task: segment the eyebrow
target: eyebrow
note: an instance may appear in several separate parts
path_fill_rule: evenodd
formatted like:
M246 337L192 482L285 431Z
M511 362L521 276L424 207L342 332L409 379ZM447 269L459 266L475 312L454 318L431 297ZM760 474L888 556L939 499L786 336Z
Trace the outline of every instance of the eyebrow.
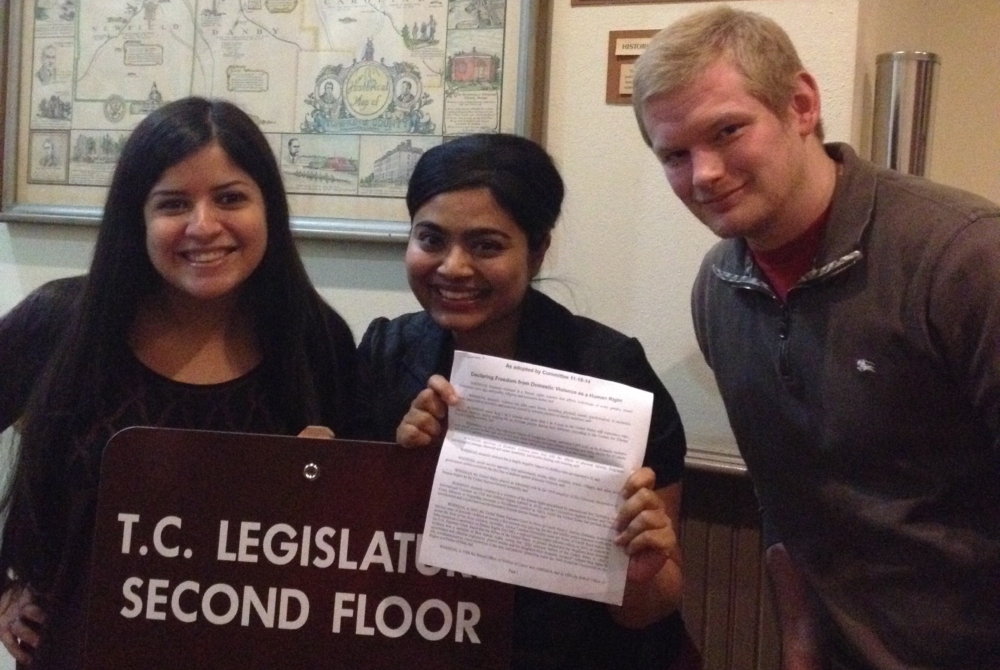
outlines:
M461 237L471 237L484 236L488 235L502 237L509 240L512 237L507 232L495 228L483 227L466 230L460 232ZM439 232L446 232L444 227L435 222L427 220L423 220L412 223L412 227L415 229L419 227L429 228Z
M174 195L187 193L184 189L176 188L154 188L150 192L148 197L156 195ZM235 179L231 181L212 188L213 192L221 191L236 186L248 185L248 181L241 179Z

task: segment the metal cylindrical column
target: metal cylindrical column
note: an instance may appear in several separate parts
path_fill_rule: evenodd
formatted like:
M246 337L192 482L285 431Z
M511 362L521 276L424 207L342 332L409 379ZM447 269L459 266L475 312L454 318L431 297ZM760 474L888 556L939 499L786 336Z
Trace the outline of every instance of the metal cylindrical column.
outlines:
M881 166L921 176L927 172L931 138L935 74L941 60L935 53L912 51L882 53L877 57L872 148L872 161Z

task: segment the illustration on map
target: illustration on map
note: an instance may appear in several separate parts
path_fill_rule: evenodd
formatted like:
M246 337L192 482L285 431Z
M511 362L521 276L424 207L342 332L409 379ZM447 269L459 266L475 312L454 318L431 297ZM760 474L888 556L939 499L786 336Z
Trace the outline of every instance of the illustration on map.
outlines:
M67 162L66 157L67 152L66 133L50 132L37 132L31 134L29 145L30 162L29 167L29 178L41 183L66 183Z
M318 193L358 195L359 150L359 138L355 136L320 136L307 134L281 135L281 153L279 162L286 188L289 193Z
M370 39L363 58L347 67L340 65L324 67L316 77L315 88L304 101L311 109L303 121L300 130L305 133L337 134L356 133L394 134L398 133L429 134L434 132L436 125L422 109L433 103L432 97L422 89L421 74L418 68L410 63L395 63L388 65L374 60L374 51Z
M405 196L406 187L417 161L425 151L440 143L440 139L416 136L403 139L379 137L366 138L362 145L361 158L362 177L359 183L359 194L373 196Z
M128 136L126 131L74 131L71 135L69 173L70 183L104 186L110 185L115 167Z
M506 8L504 0L449 0L448 7L448 28L453 29L471 29L500 28L504 27L504 21Z
M123 142L137 123L163 104L191 95L224 98L242 107L259 125L272 145L290 194L401 198L412 166L421 153L448 135L499 131L505 50L507 0L196 0L35 0L30 18L31 89L29 133L62 135L60 179L74 186L106 186ZM28 182L51 183L57 170L32 162ZM32 141L32 160L43 155L42 139Z

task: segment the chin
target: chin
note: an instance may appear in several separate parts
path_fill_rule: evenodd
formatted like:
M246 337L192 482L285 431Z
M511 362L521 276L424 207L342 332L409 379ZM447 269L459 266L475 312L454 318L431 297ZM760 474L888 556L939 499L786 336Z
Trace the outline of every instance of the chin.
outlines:
M225 298L235 293L239 286L227 283L222 285L189 285L179 287L179 291L192 299L209 302Z
M430 314L435 323L443 329L460 333L474 330L481 325L482 319L465 315L430 310Z

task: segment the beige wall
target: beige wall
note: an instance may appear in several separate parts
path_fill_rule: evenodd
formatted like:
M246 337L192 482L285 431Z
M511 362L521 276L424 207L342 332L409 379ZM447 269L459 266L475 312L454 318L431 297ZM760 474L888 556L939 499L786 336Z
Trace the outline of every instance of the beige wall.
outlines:
M547 96L547 141L567 181L568 196L551 255L543 274L551 279L541 285L571 308L640 338L654 367L676 399L694 452L701 450L726 454L737 463L735 447L714 383L696 347L689 320L688 293L701 256L714 240L672 197L650 152L642 144L630 108L604 104L607 36L610 30L661 27L686 13L710 3L692 3L571 8L567 0L556 0L552 5L551 66ZM815 71L823 85L825 123L831 140L851 138L857 23L857 0L745 1L740 5L772 15L792 34L808 67ZM371 318L415 309L400 263L402 247L391 245L306 241L301 244L309 272L325 297L345 316L359 338ZM93 238L93 229L13 224L0 227L0 313L9 309L30 290L48 278L81 272L85 270Z
M689 319L689 291L700 260L715 238L674 199L654 158L640 138L631 108L604 104L608 31L659 28L690 12L714 3L688 3L572 8L567 0L556 0L553 10L547 141L567 181L568 197L549 272L567 282L552 289L576 310L638 337L644 343L651 362L677 401L692 448L735 454L735 448L714 382L696 346ZM815 72L822 86L824 119L830 139L851 139L858 3L844 0L775 1L768 2L742 1L739 6L771 15L792 35L808 68Z
M859 146L868 152L871 135L871 100L874 87L875 59L879 53L903 50L932 51L940 56L941 64L938 69L935 115L928 176L935 180L972 191L1000 203L1000 90L1000 3L995 0L946 0L931 2L923 0L861 0L859 62L859 112L866 123L859 125Z

